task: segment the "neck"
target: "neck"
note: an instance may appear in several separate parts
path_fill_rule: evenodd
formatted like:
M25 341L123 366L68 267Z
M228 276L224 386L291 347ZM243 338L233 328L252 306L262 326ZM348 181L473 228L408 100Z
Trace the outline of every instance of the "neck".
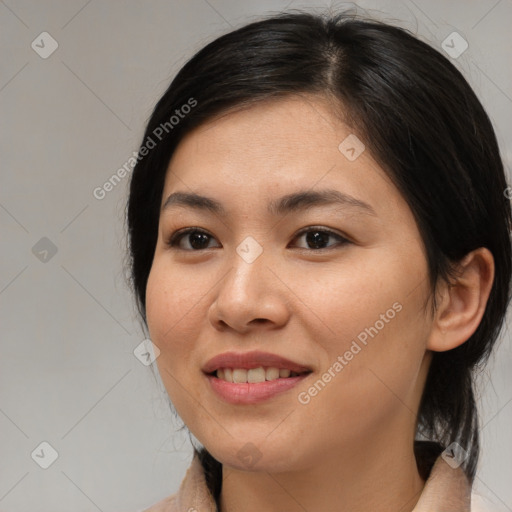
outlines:
M366 512L370 509L374 512L411 512L417 503L425 483L419 475L411 444L402 443L402 447L392 443L385 443L381 446L367 445L349 453L347 451L327 454L314 458L321 463L315 466L307 466L299 471L287 471L276 473L266 471L249 472L227 467L223 467L223 481L220 503L220 512L260 512L264 510L270 512L286 510L290 512L312 510L319 512Z

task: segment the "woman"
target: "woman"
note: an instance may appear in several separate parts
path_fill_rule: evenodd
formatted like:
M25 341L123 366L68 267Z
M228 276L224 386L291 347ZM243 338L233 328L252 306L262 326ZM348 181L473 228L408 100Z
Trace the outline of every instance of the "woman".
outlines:
M509 301L511 270L511 210L504 193L507 185L492 124L469 85L448 59L401 28L345 14L327 17L300 12L275 15L220 37L198 52L179 72L151 115L132 178L127 212L133 284L142 319L160 352L157 366L173 406L200 444L179 492L157 504L149 511L425 511L470 511L471 489L479 453L477 413L473 393L473 370L487 359L497 339Z

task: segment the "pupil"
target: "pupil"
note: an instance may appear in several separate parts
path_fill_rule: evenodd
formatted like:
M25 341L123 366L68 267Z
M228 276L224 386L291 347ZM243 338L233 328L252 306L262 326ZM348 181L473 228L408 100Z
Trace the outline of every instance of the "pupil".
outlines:
M327 240L329 236L327 233L322 233L318 231L312 231L306 234L307 239L307 243L314 246L317 248L320 248L316 246L326 243Z
M195 249L201 249L205 248L208 244L208 235L207 235L203 233L196 233L191 235L190 236L190 240L191 246ZM197 244L193 241L198 241L199 240Z

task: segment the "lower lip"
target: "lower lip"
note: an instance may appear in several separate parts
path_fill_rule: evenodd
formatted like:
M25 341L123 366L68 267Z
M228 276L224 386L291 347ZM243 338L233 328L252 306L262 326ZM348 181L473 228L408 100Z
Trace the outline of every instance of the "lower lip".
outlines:
M211 375L206 375L214 392L227 402L233 404L254 404L262 402L291 389L306 378L310 374L304 374L294 377L283 378L257 383L231 383Z

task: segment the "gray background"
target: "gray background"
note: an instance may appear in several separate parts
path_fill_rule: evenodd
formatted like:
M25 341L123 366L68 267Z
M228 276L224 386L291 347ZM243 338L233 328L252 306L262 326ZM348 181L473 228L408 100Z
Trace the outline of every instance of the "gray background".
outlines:
M190 443L169 410L161 382L154 382L151 371L132 353L144 338L124 277L124 230L123 211L129 178L124 179L100 201L92 195L138 148L150 111L174 74L189 56L215 37L271 11L302 7L349 6L341 3L268 0L257 2L226 0L154 1L55 0L51 1L0 0L1 73L0 78L1 159L0 218L2 237L0 288L1 351L0 372L0 511L137 511L176 491L191 457ZM375 15L408 28L437 48L455 30L469 42L469 49L453 61L473 85L495 125L509 175L511 167L512 76L510 67L512 0L447 1L442 0L358 2ZM483 453L476 483L479 490L512 511L512 438L511 338L507 327L498 351L480 379ZM30 46L34 40L42 48L40 33L46 31L58 42L58 49L45 60ZM51 455L41 442L47 441L59 454L48 470L35 463ZM47 38L44 52L51 47Z

